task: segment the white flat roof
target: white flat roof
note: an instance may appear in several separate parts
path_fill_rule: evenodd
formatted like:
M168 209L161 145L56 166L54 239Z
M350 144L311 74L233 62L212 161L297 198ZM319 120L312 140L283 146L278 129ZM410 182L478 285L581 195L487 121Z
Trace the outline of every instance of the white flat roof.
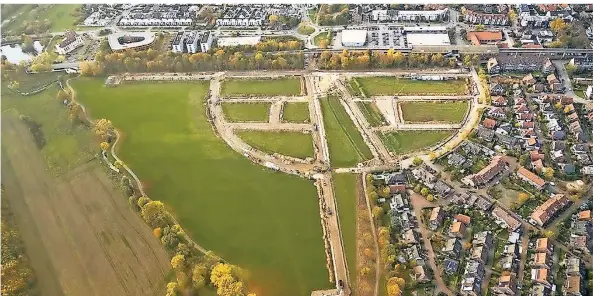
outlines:
M450 39L448 34L443 33L439 34L428 34L419 33L415 34L408 34L407 37L408 46L427 45L451 45Z
M219 37L217 43L218 41L218 46L224 47L227 46L249 45L255 45L260 42L261 38L261 36L247 36L243 37Z
M404 27L404 31L409 32L417 32L436 31L447 31L447 27L441 26L424 26L420 27L416 26L418 27Z
M155 38L155 34L151 32L118 32L108 36L108 42L112 50L119 50L132 49L136 47L148 45L153 42ZM144 37L144 40L137 42L130 43L126 44L120 44L118 39L125 36L140 37Z
M367 34L367 30L342 30L341 38L342 44L347 43L362 43L366 42Z

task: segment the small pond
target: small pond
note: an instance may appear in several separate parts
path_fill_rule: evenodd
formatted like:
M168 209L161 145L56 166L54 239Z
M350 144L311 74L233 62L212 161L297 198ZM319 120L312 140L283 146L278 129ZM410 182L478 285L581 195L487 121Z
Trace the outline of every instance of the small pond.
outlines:
M28 61L32 60L35 55L30 53L23 52L21 46L17 44L12 45L7 45L1 46L0 51L1 55L5 55L9 62L17 64L22 61ZM34 47L37 53L41 53L43 51L43 47L38 40L34 42Z

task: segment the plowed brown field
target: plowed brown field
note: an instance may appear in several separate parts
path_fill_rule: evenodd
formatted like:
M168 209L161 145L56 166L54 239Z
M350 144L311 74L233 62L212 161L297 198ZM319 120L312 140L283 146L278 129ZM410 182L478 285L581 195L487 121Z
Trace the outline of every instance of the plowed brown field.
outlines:
M168 257L162 246L139 216L129 208L126 197L111 182L96 160L81 166L57 179L52 178L48 173L43 158L26 126L15 116L4 111L2 115L2 180L6 193L5 197L10 201L26 246L31 258L31 263L40 280L41 290L47 295L155 295L164 294L165 277L170 269Z

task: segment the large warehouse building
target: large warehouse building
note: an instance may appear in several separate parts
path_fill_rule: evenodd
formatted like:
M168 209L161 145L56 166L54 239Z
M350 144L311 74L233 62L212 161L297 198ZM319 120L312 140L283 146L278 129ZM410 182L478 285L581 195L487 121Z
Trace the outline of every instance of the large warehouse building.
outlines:
M366 42L367 36L367 31L365 30L343 30L341 33L341 40L342 46L347 47L357 47L364 46Z
M406 36L406 46L409 47L426 45L441 46L451 45L451 44L447 29L446 27L436 27L404 27L403 30Z

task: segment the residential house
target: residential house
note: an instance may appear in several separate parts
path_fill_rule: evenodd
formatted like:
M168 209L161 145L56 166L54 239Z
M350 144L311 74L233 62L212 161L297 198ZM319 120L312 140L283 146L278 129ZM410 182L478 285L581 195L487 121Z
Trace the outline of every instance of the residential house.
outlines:
M416 282L420 283L424 282L429 281L428 277L426 275L423 267L419 265L418 265L413 268L414 276L414 278Z
M390 209L399 212L409 210L408 205L407 199L403 198L401 194L395 194L390 201Z
M482 123L482 125L486 128L490 129L494 129L496 126L496 120L490 118L486 118Z
M550 136L552 140L556 141L560 140L564 140L566 138L566 134L564 131L560 130L550 130Z
M535 84L537 82L536 80L530 72L529 74L528 74L522 79L522 83L527 86L531 86Z
M514 244L508 244L504 246L503 254L512 256L514 258L518 258L519 254L519 247L518 245L513 243Z
M446 197L451 193L453 192L453 188L442 180L438 180L435 184L434 186L434 190L442 197Z
M544 154L539 152L539 151L532 150L531 152L530 150L530 157L531 161L541 160L544 159L545 155Z
M452 224L450 228L449 235L452 237L463 238L463 237L465 234L466 228L464 224L458 221Z
M458 221L462 223L466 226L469 226L471 222L471 217L462 214L458 214L454 216L455 221Z
M475 203L475 207L485 212L489 211L492 208L493 204L490 200L483 196L478 196L476 201Z
M590 210L582 210L584 211L580 211L577 216L578 220L583 221L591 221L592 217L592 211Z
M520 167L516 173L519 178L520 179L535 187L536 189L541 190L543 189L546 184L546 183L543 179L536 175L532 172L528 170L523 167Z
M551 287L551 283L549 281L549 269L543 268L538 268L536 269L531 269L531 280L535 282L543 285L547 287Z
M549 239L544 237L545 238L539 238L536 240L535 247L535 251L539 253L545 252L546 253L551 254L552 251L551 247L552 245L549 241Z
M493 57L489 59L487 63L487 67L488 73L492 75L495 74L499 74L501 71L501 67L498 63L497 59L494 57Z
M537 284L533 285L531 289L530 288L529 296L550 296L551 294L551 288L548 286L541 284L535 283Z
M462 182L468 185L473 187L482 185L486 184L492 180L497 175L505 170L507 166L507 162L503 156L498 155L493 157L490 163L485 167L477 173L466 177L462 179Z
M502 95L506 92L505 91L504 87L500 84L496 83L491 83L490 86L490 94L493 95Z
M563 295L572 296L580 296L587 295L585 292L585 288L583 284L583 278L579 275L570 275L566 277L566 280L562 288L563 290Z
M414 230L412 229L408 229L410 230L405 231L402 235L403 242L407 244L417 244L418 242L418 237Z
M431 214L429 221L430 229L434 231L435 230L441 225L443 220L444 214L444 209L443 211L441 207L436 207L432 209Z
M514 257L515 256L507 255L503 255L501 258L500 263L502 270L507 271L512 271L516 269L517 267L516 261Z
M541 205L537 207L530 217L538 226L543 226L551 220L559 211L563 209L570 204L570 200L563 194L556 194L547 200Z
M492 105L499 107L503 107L507 105L507 100L505 97L501 96L493 96L495 97L491 97L492 101Z
M593 70L593 56L589 55L588 55L584 57L576 57L571 59L569 63L569 65L574 66L580 71L589 71Z
M491 290L499 295L504 295L513 296L516 294L517 290L516 279L516 275L514 274L510 274L512 275L502 275L499 277L497 286L493 287Z
M457 272L459 265L459 261L452 259L448 258L444 260L444 269L446 274L452 274L457 273ZM459 243L459 245L461 249L461 245ZM456 258L460 255L458 255L454 258Z
M589 254L593 252L593 241L590 241L588 236L582 235L571 235L569 244L571 248L573 248L578 251L587 254Z
M583 273L582 263L580 259L580 258L573 256L568 256L565 260L565 270L567 275L582 275Z
M513 232L520 228L521 226L521 222L510 214L505 211L505 210L498 206L496 206L492 211L492 215L496 218L499 223L505 225L507 229L509 232Z
M474 246L470 255L470 259L473 260L479 261L483 263L486 263L488 254L488 250L486 247L480 246Z
M552 267L552 260L551 256L546 253L534 253L531 258L531 262L532 266L534 266L538 268L542 268L549 269Z
M504 118L506 117L506 113L504 109L499 107L494 107L496 108L491 108L488 112L488 116L496 118Z
M552 73L555 71L555 67L551 60L548 58L547 57L543 64L542 68L542 72L544 75Z
M537 172L541 172L544 167L544 165L542 159L537 159L539 160L533 161L531 163L531 168Z
M455 238L451 238L446 241L445 246L442 250L443 253L453 258L458 258L460 254L462 247L460 242L459 239Z
M467 159L463 156L455 152L454 152L447 155L447 161L448 165L460 168L461 167L466 163Z
M551 73L553 74L549 74L546 78L546 80L550 85L552 84L561 82L557 79L557 78L555 74Z
M487 142L491 142L494 139L495 133L493 130L489 129L486 128L480 125L480 126L477 127L475 132L477 137Z
M476 233L473 238L472 243L475 246L483 246L489 249L492 247L493 243L493 238L490 232L488 231L481 231L483 232Z

